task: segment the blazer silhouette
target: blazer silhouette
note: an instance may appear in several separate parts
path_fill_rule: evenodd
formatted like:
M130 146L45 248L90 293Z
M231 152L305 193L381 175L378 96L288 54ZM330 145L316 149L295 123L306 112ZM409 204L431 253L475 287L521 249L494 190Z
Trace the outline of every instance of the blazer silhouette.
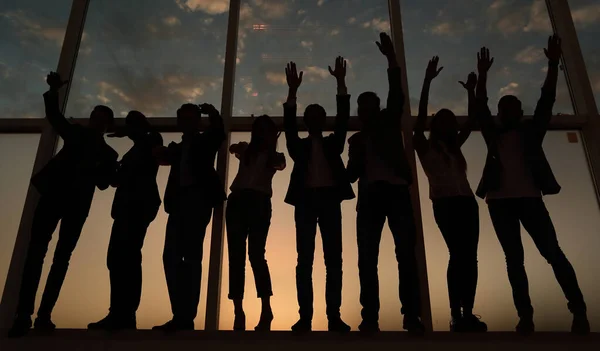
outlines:
M285 198L285 202L294 206L302 202L304 196L312 145L309 138L301 139L298 134L297 117L297 106L284 103L284 126L287 148L291 157L294 161L294 165L290 180L290 184ZM347 172L341 157L345 144L348 126L348 122L350 113L350 95L341 95L337 97L337 113L335 123L334 132L323 138L323 146L326 159L330 165L338 199L341 201L356 197L348 180Z
M205 196L204 201L206 201L214 207L226 199L226 194L222 183L214 167L216 155L221 145L226 138L224 126L221 116L217 114L216 116L209 116L210 121L210 125L204 133L196 133L188 136L184 135L183 138L189 137L192 138L192 145L190 150L189 165L191 176L195 178L196 184ZM181 190L180 181L181 170L180 165L182 154L182 147L181 143L171 142L168 147L167 154L167 161L171 168L165 193L164 200L165 212L170 213L176 209L177 203L178 195Z
M379 116L372 116L368 129L358 132L349 138L349 152L348 173L351 184L365 175L366 169L366 151L367 133L371 135L375 150L382 158L385 163L394 171L396 175L407 181L409 185L412 183L412 173L406 155L403 140L401 123L405 98L401 85L401 69L398 67L388 69L389 91L387 101L387 107L380 112Z
M518 129L524 139L526 161L530 165L534 181L544 195L558 194L561 188L556 179L548 162L542 145L552 114L552 110L555 99L555 90L542 88L542 93L535 110L533 119L523 121ZM498 189L501 185L501 179L502 165L498 156L497 141L500 131L496 126L487 103L487 98L477 98L477 113L481 123L482 134L488 147L488 152L482 178L476 191L476 195L484 199L489 191Z
M32 177L31 182L41 195L54 195L58 196L67 192L76 192L81 201L81 205L77 208L87 215L89 211L96 185L101 191L109 187L115 163L119 154L107 145L102 135L98 135L89 129L77 124L71 124L60 112L58 101L58 92L49 91L44 94L46 117L54 129L64 141L63 148L49 162L44 168Z

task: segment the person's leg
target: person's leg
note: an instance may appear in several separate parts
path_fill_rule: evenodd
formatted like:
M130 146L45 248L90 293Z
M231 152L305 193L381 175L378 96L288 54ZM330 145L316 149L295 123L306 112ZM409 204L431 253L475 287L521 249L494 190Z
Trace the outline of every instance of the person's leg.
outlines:
M359 197L357 209L357 226L358 263L360 287L360 297L362 322L358 328L362 331L375 331L379 329L378 324L379 310L380 306L379 297L378 263L379 249L383 227L385 223L385 213L383 209L385 205L379 197L377 192L367 188L359 189Z
M246 254L246 241L249 232L248 223L249 212L251 210L242 197L243 195L234 193L229 197L226 212L227 236L227 242L229 262L229 291L228 298L232 300L234 304L234 312L235 316L233 330L245 330L245 316L242 303L244 295Z
M147 232L150 223L146 218L140 217L136 217L129 221L129 229L124 249L124 285L126 288L123 314L128 318L135 320L136 313L140 303L142 291L142 250Z
M124 242L126 239L128 228L126 219L116 219L113 223L107 256L107 266L109 271L110 289L110 314L113 315L123 314L125 294L125 282L123 262L124 257Z
M463 213L459 222L462 228L462 238L460 246L460 266L463 273L463 280L461 298L462 301L463 315L468 316L472 315L476 293L478 278L478 254L479 232L479 208L475 197L461 199L464 205L457 208L462 208L461 213Z
M558 242L556 232L549 214L542 199L540 198L530 198L523 201L523 210L521 218L522 224L532 238L540 253L552 267L556 278L568 301L568 308L573 313L576 318L573 327L573 332L589 333L589 323L587 323L586 310L586 306L583 295L578 284L576 274L571 264L561 249Z

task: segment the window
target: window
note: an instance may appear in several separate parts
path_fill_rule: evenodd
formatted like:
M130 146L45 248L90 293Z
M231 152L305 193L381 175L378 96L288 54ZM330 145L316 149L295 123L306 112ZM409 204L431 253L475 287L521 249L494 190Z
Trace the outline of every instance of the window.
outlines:
M67 116L87 117L94 105L103 104L110 106L117 116L125 116L129 110L138 110L149 116L175 116L177 109L185 102L201 103L206 102L219 106L221 100L224 50L226 37L228 1L201 2L188 0L166 1L145 1L139 0L120 2L105 0L95 0L90 3L73 83L67 108Z
M299 111L303 110L308 104L317 103L322 105L329 115L335 115L336 82L329 74L327 67L334 64L336 56L344 56L348 62L347 83L350 94L356 99L361 92L371 90L384 97L387 93L386 61L375 45L379 31L389 32L388 0L367 1L353 0L303 0L299 1L255 0L243 0L241 7L238 43L235 95L233 110L233 116L247 116L254 114L282 115L282 105L287 95L287 86L284 68L289 61L296 61L299 70L304 70L304 78L298 94Z
M488 91L492 112L496 111L497 103L500 97L509 94L517 95L522 100L524 113L532 115L538 98L545 74L546 59L543 52L548 36L552 34L552 29L544 0L500 0L475 2L468 0L437 1L405 0L402 4L403 25L409 87L412 113L417 115L419 98L426 67L429 60L435 55L440 56L440 65L445 67L436 80L432 83L429 113L434 113L441 108L448 108L460 115L467 115L467 94L457 81L466 79L469 73L476 70L476 54L482 46L488 46L495 61L488 78ZM558 86L557 101L554 107L554 114L572 114L573 110L564 75L560 73Z
M586 66L590 80L596 99L596 104L600 107L600 46L596 38L600 33L600 2L596 0L569 0L572 17L577 31L579 43L586 63Z
M0 104L1 118L44 118L44 111L42 95L47 88L45 77L48 72L56 69L64 37L72 0L57 0L52 2L40 0L5 0L0 3Z
M582 292L588 300L588 313L592 327L597 329L600 322L600 307L593 303L600 289L600 283L593 268L598 266L597 249L600 245L597 229L600 225L600 213L584 150L577 132L565 131L550 131L545 137L544 146L549 162L557 179L563 187L559 195L543 197L552 218L561 247L575 269ZM492 225L486 203L478 198L480 215L479 264L479 278L474 313L481 315L491 331L512 331L518 321L506 270L504 255ZM555 278L551 267L541 256L526 231L522 227L521 234L525 252L525 264L529 279L530 293L535 313L536 331L569 331L572 317L566 306L567 302ZM434 219L427 179L420 165L418 171L431 303L434 331L448 330L450 315L446 275L448 260L448 250ZM486 146L480 133L474 133L462 149L468 164L468 177L472 188L476 189L485 164Z

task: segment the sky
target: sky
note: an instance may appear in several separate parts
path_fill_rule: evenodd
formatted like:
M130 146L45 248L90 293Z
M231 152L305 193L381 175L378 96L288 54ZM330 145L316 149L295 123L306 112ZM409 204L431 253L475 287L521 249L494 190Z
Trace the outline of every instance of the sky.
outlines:
M228 5L228 0L155 0L119 2L91 0L67 109L67 116L86 117L94 104L108 104L120 116L135 108L150 116L173 116L182 102L208 102L220 107ZM335 83L326 70L338 54L348 59L347 84L356 110L355 99L361 91L371 90L384 97L387 93L386 62L374 45L378 32L390 30L386 0L305 0L301 1L243 0L241 11L233 110L236 117L257 114L282 115L281 104L287 92L284 73L285 62L293 59L306 74L298 95L299 107L320 102L331 116L335 114ZM491 111L502 94L516 94L522 99L525 113L532 113L545 73L543 51L550 28L544 0L443 0L402 0L402 14L411 110L415 113L426 63L435 54L445 68L431 87L430 114L445 106L460 114L466 114L465 92L457 83L475 69L477 49L487 44L496 59L488 80ZM0 5L0 107L2 118L43 118L42 92L46 89L45 74L56 67L70 7L70 0L4 0ZM593 267L597 266L599 211L581 142L569 144L565 132L550 132L544 145L563 190L560 195L546 198L563 247L578 272L584 294L588 296L589 312L595 329L600 328L600 305L593 303L600 290ZM75 254L54 317L59 327L82 328L90 322L103 317L108 307L108 274L105 263L111 223L110 211L114 190L96 193L92 211ZM293 163L288 158L288 168L274 178L273 217L267 252L274 283L274 329L288 329L297 319L294 278L295 255L293 209L283 201ZM39 137L34 135L1 135L0 140L2 219L0 242L0 284L5 279ZM480 202L481 225L480 258L480 281L475 311L495 330L512 330L516 321L501 249L494 235L484 202ZM144 249L144 291L138 318L140 327L148 328L171 317L161 260L166 214L162 211L149 230ZM447 330L449 315L445 277L448 253L434 221L424 175L419 166L419 183L432 309L435 330ZM532 296L539 330L568 330L570 322L566 305L549 267L537 253L530 239L524 234ZM600 97L600 49L596 40L600 27L600 1L569 0L597 102ZM355 235L355 201L344 202L344 300L341 314L354 328L360 323ZM384 330L400 330L401 324L397 294L397 275L390 232L385 229L380 264L382 306L381 323ZM469 181L476 187L485 159L485 146L479 135L474 133L464 150L469 166ZM324 329L324 269L321 250L315 255L315 329ZM258 320L259 308L251 272L248 268L246 309L249 328ZM230 329L233 322L232 306L227 300L227 264L223 268L220 328ZM573 113L564 78L561 74L555 113ZM203 328L207 282L204 278L201 305L196 327ZM109 140L122 156L130 146L129 140ZM163 192L169 168L161 168L158 179ZM229 177L231 182L237 169L237 160L231 159ZM233 133L232 142L248 139L247 133ZM165 142L180 139L176 134L164 134ZM207 235L204 252L207 259L211 235ZM48 253L50 258L56 242L55 238Z

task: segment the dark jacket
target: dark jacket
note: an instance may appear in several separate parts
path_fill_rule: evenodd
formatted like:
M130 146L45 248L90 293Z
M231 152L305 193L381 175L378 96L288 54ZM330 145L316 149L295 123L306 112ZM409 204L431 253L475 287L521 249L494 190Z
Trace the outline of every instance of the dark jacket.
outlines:
M161 204L161 200L156 179L159 167L159 165L153 154L154 149L163 145L163 140L161 135L156 132L149 132L143 137L135 141L133 146L123 157L117 165L112 185L116 186L116 190L111 213L113 219L124 217L137 216L144 220L151 222L156 216Z
M201 201L207 201L213 208L223 202L226 198L224 187L214 167L215 159L218 151L226 136L222 118L218 114L215 116L209 116L210 121L210 125L204 133L199 133L188 136L184 135L182 139L187 137L192 138L192 143L189 160L189 169L196 182L196 188L204 197L197 200ZM182 154L182 144L173 142L168 145L167 158L171 168L164 197L164 204L166 213L171 213L176 210L178 196L180 192L190 190L180 187L180 165Z
M366 169L366 144L368 136L370 136L374 144L375 151L381 156L383 161L394 171L396 175L407 181L408 185L412 183L412 173L407 159L403 141L402 128L401 124L405 99L402 89L401 82L401 68L388 68L389 91L387 101L387 108L382 110L378 116L374 116L367 131L362 131L355 134L349 138L349 152L348 173L351 183L355 182L365 175Z
M114 164L118 158L117 152L107 145L103 137L85 127L70 123L60 112L58 101L58 92L50 91L44 94L46 117L54 129L64 141L63 147L49 162L44 168L32 177L31 182L41 195L68 197L79 203L77 207L85 216L89 211L96 185L101 190L108 188Z
M552 110L555 100L555 92L550 89L542 89L542 93L535 110L533 119L522 122L519 129L524 141L526 162L530 165L534 181L544 195L550 195L559 193L561 189L546 158L542 145L552 114ZM500 131L496 127L487 103L487 98L477 98L477 114L481 124L483 136L488 148L488 152L482 177L476 192L477 196L484 198L490 190L497 190L501 185L503 168L498 155L497 141Z
M297 106L284 103L284 127L286 138L286 144L290 157L294 160L294 165L287 194L285 198L286 203L296 206L304 201L305 190L312 145L309 138L301 139L298 134L297 119ZM323 146L326 160L331 168L334 184L339 201L351 199L355 196L348 178L344 164L341 157L346 141L347 130L350 111L350 95L341 95L337 97L337 113L334 132L327 136L323 137Z

